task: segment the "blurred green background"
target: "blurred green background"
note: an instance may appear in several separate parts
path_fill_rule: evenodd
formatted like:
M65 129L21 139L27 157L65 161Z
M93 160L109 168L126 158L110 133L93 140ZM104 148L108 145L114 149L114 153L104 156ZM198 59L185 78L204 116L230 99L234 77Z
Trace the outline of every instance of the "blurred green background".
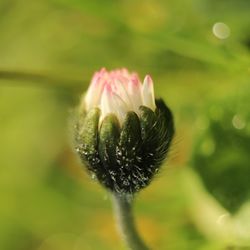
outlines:
M250 2L246 0L171 0L167 1L113 0L100 1L94 0L0 0L0 235L0 250L113 250L124 249L115 228L110 200L107 192L87 176L72 149L70 123L72 113L94 72L104 66L108 69L123 67L139 72L141 77L148 73L153 77L157 96L163 97L174 113L177 131L169 158L162 170L153 183L138 195L135 206L136 219L141 233L152 249L189 250L228 249L250 249L250 78Z

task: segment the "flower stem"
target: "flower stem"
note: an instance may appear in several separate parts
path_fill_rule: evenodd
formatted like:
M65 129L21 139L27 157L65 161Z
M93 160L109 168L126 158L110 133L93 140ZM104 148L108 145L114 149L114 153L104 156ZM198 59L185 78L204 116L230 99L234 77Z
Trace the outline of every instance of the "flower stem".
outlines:
M123 194L119 194L115 193L113 195L113 203L115 215L116 217L117 225L123 239L127 245L128 249L135 250L149 250L149 249L145 244L139 235L136 229L135 225L132 210L132 206L133 198L134 197Z

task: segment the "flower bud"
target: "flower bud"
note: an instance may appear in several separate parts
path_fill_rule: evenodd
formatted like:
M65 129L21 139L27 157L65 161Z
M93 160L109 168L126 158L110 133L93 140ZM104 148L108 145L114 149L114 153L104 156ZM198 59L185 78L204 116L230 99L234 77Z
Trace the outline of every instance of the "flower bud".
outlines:
M155 100L154 95L153 83L150 76L146 76L142 85L136 73L129 73L126 69L116 70L107 72L104 68L94 75L88 90L81 103L78 115L75 140L76 146L76 150L90 173L95 176L103 186L113 192L120 193L134 193L147 186L158 171L161 164L166 157L174 134L174 127L173 118L171 112L161 99Z

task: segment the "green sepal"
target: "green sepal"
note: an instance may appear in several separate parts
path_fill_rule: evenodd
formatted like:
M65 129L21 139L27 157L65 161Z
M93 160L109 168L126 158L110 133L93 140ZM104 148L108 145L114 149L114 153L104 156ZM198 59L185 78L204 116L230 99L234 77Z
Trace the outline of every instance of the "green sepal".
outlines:
M118 171L119 175L116 179L117 187L118 192L133 193L139 190L143 187L147 185L147 178L144 174L142 167L142 150L141 145L142 143L140 121L136 113L131 111L127 113L121 131L120 138L117 149L117 162L119 166L119 170Z
M174 121L172 113L168 107L167 107L162 99L156 99L156 104L157 108L156 110L156 114L158 117L158 119L162 119L162 121L161 122L165 124L161 126L165 126L167 127L166 131L167 129L168 136L172 138L174 134Z
M98 108L94 108L88 112L85 116L82 127L80 124L79 129L79 134L80 138L85 145L87 145L84 147L89 149L87 150L93 150L96 148L98 141L97 142L98 128L100 114L100 110Z
M154 132L155 132L156 114L149 108L145 106L140 106L139 110L140 112L140 120L142 135L142 139L145 140L149 137L153 136Z
M156 100L157 107L154 113L150 108L143 106L140 107L140 119L142 131L142 138L143 140L142 145L144 164L144 168L148 170L152 175L158 171L159 167L162 163L165 158L170 146L174 132L172 115L170 111L166 106L162 100Z
M118 143L120 133L120 129L119 122L117 118L114 114L111 114L106 116L102 122L99 133L99 147L98 149L100 158L104 166L108 167L112 167L116 165L116 147Z
M128 169L132 168L133 165L136 164L137 158L140 158L141 146L141 133L140 122L138 117L137 114L131 111L132 112L128 112L123 123L123 125L121 131L118 150L117 154L118 160L119 165Z
M129 112L128 112L123 123L123 124L120 137L119 145L129 150L140 144L141 140L141 132L140 121L136 113L131 111Z
M84 163L86 163L88 170L92 172L97 172L100 167L99 163L100 161L98 155L98 129L99 123L100 111L98 108L94 108L87 112L87 113L85 117L80 116L76 131L77 131L76 140L75 145L76 143L76 150L79 154Z

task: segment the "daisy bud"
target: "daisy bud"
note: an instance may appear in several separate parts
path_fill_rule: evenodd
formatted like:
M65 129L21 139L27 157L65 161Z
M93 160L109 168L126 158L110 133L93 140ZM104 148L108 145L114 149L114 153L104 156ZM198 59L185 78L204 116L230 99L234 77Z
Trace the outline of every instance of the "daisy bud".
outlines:
M95 176L103 186L113 192L120 193L132 194L147 186L158 171L160 166L167 155L174 133L174 127L173 118L170 110L161 99L155 99L153 83L151 77L147 75L142 84L136 73L130 73L125 69L120 69L109 72L103 69L95 74L87 92L82 101L78 115L76 130L76 150L90 173Z

